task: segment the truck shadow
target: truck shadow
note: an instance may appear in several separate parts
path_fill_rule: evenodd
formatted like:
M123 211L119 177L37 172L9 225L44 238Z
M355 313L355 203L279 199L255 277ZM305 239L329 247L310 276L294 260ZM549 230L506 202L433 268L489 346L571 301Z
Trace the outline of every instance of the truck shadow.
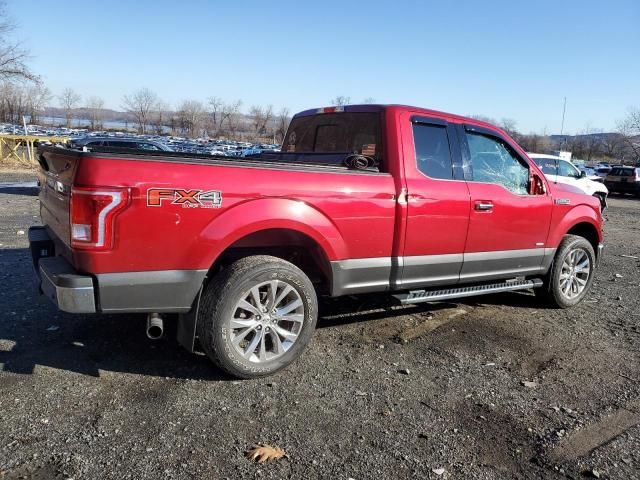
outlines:
M100 371L129 373L143 375L184 379L199 379L213 381L230 380L228 376L214 367L203 353L192 354L181 348L175 340L175 326L177 318L168 318L165 338L154 342L145 337L145 315L136 314L120 315L74 315L60 312L47 300L36 293L32 279L31 257L28 249L2 249L0 255L0 279L5 287L0 292L0 366L2 371L20 374L32 374L40 367L48 367L96 377L100 376ZM329 328L361 322L368 322L401 315L419 315L460 305L497 304L528 308L540 306L532 295L512 293L472 298L465 302L411 305L400 307L387 295L350 296L337 299L325 299L321 301L318 328Z
M153 342L145 337L145 315L76 315L60 312L47 300L37 294L32 279L31 257L28 249L2 249L0 253L0 280L4 285L0 292L0 370L21 374L31 374L41 367L48 367L96 377L103 371L119 372L153 376L185 379L226 380L231 379L215 368L204 354L192 354L181 348L176 342L174 325L169 324L167 338Z

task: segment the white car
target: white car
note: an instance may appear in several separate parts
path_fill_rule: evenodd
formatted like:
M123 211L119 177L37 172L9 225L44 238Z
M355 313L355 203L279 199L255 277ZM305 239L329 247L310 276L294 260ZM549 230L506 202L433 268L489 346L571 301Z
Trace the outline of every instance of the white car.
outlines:
M574 186L581 190L586 194L595 196L600 199L602 211L606 208L607 197L609 193L607 188L604 184L590 179L582 172L570 162L557 156L551 155L532 153L527 154L537 165L549 180L553 182L562 183Z

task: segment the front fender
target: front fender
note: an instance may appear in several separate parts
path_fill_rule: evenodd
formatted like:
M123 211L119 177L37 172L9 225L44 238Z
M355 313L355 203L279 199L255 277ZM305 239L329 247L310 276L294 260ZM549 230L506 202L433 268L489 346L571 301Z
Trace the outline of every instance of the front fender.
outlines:
M301 201L283 198L264 198L244 202L234 205L217 217L202 231L199 241L206 249L204 264L211 266L223 251L238 240L248 235L262 230L273 229L287 229L296 231L306 235L315 241L323 250L328 260L335 260L347 257L346 243L335 224L324 214L310 205Z
M601 218L599 210L595 210L591 205L581 204L571 207L563 207L556 205L556 211L554 217L557 215L561 218L555 222L555 226L552 230L547 244L551 247L557 247L560 243L564 235L575 226L582 223L591 224L597 233L599 243L602 243L602 237Z

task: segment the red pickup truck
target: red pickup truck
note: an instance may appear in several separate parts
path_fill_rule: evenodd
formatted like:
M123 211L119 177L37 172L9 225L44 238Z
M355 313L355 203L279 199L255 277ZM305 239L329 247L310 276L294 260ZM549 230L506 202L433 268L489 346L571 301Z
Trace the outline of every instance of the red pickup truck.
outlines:
M602 248L601 215L598 200L566 185L550 183L520 147L499 128L473 119L409 106L362 105L308 110L294 116L279 153L265 153L254 158L233 158L162 152L98 149L84 152L47 146L39 149L42 226L29 230L34 265L42 292L68 313L148 313L148 335L160 336L165 314L178 313L178 341L193 352L195 339L219 367L242 379L273 373L291 363L307 345L316 325L319 295L336 296L369 292L389 292L400 303L430 302L496 292L533 289L551 304L564 309L581 301L590 287Z

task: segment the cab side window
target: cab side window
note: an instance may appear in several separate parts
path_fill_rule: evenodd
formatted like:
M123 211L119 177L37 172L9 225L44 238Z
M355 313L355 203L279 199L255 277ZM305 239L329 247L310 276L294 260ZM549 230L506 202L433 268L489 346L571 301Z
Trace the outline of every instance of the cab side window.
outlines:
M529 168L512 149L507 143L495 137L474 132L467 131L466 136L470 157L471 177L472 181L501 185L514 194L523 195L528 194L529 178Z
M418 170L428 177L435 179L444 179L449 180L453 179L452 159L451 155L447 130L445 126L417 123L413 123L413 134L414 140L416 161Z

